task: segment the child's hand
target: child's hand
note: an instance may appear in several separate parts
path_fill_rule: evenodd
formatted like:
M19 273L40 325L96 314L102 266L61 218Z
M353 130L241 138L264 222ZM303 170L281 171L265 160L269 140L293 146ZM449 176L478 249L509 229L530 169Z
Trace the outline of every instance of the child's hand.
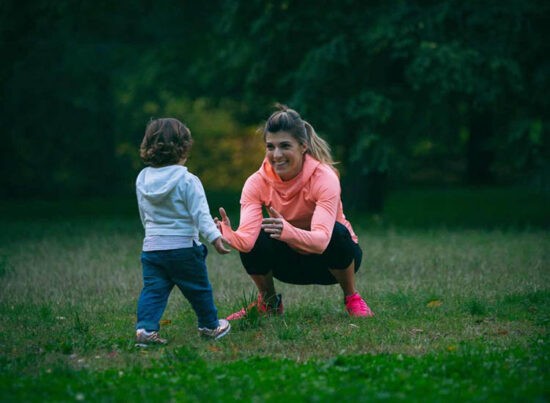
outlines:
M215 247L216 251L220 254L226 254L230 252L230 250L225 247L224 243L229 245L229 242L222 236L218 238L211 244Z

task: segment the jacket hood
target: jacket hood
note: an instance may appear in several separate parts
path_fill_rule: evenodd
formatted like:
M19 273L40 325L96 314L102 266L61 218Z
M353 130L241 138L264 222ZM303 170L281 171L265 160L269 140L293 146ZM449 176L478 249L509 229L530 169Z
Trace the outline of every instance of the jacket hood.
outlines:
M317 168L321 163L306 153L302 169L298 175L289 181L284 181L276 174L268 160L265 158L258 172L271 186L269 186L283 198L290 198L297 194L309 180Z
M157 203L163 200L169 195L179 182L187 173L187 167L179 165L172 165L169 166L158 168L149 167L142 170L138 176L136 183L137 191L152 203Z

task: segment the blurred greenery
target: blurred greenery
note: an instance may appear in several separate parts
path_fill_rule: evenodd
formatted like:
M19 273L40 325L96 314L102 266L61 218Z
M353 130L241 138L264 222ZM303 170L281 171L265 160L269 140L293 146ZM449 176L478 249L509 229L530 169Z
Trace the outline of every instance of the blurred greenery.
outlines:
M0 48L5 60L0 66L0 113L4 123L0 153L0 194L1 198L120 197L132 195L135 176L142 166L136 154L146 123L153 117L174 116L188 124L196 141L188 164L211 192L237 192L263 158L262 140L255 132L277 101L286 103L300 112L332 146L341 174L346 205L358 210L381 211L392 192L405 186L524 185L527 193L549 193L548 125L550 60L549 55L550 3L542 0L467 2L457 0L372 2L354 0L318 2L308 1L215 0L204 2L156 1L90 1L4 0L0 6Z
M512 229L516 230L535 229L546 229L550 227L550 196L524 187L488 187L478 188L434 187L416 188L395 190L388 196L383 213L371 213L358 209L349 209L346 215L355 228L362 228L372 230L386 230L391 228L430 229L444 228L455 229ZM11 223L26 222L42 222L47 223L53 220L71 220L78 226L79 219L84 226L90 225L90 221L104 218L126 220L131 219L135 224L135 231L142 232L137 209L137 202L133 196L103 198L99 197L56 200L38 200L0 201L0 211L9 211L4 220L10 230ZM207 191L208 203L213 216L219 216L218 207L224 207L228 213L234 228L238 227L239 217L239 203L240 195L238 191Z

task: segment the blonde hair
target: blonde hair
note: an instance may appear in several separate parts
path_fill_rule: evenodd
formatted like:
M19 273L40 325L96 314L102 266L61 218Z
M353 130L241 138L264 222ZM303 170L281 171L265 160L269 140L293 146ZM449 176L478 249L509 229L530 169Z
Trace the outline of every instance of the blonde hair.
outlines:
M263 132L264 142L268 133L276 133L282 131L287 132L293 136L299 144L305 144L307 147L306 153L310 154L315 159L332 167L335 163L331 154L331 150L329 144L317 134L312 126L306 121L304 121L296 111L281 104L275 104L279 110L273 113L268 119L264 127Z

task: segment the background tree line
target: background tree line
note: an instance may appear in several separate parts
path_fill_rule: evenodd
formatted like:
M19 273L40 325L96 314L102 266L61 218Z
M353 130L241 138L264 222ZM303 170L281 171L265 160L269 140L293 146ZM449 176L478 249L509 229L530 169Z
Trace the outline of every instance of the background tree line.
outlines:
M4 61L0 66L1 102L3 124L1 197L36 197L129 194L140 166L137 151L146 122L152 117L172 115L188 123L197 141L188 164L202 179L208 189L237 191L250 173L256 169L262 157L262 144L255 131L278 100L296 109L331 143L342 176L346 205L381 210L387 187L408 184L457 184L484 185L522 183L548 190L549 43L550 3L541 0L464 2L456 0L428 1L264 1L104 1L34 0L26 2L4 1L1 6L0 43Z

